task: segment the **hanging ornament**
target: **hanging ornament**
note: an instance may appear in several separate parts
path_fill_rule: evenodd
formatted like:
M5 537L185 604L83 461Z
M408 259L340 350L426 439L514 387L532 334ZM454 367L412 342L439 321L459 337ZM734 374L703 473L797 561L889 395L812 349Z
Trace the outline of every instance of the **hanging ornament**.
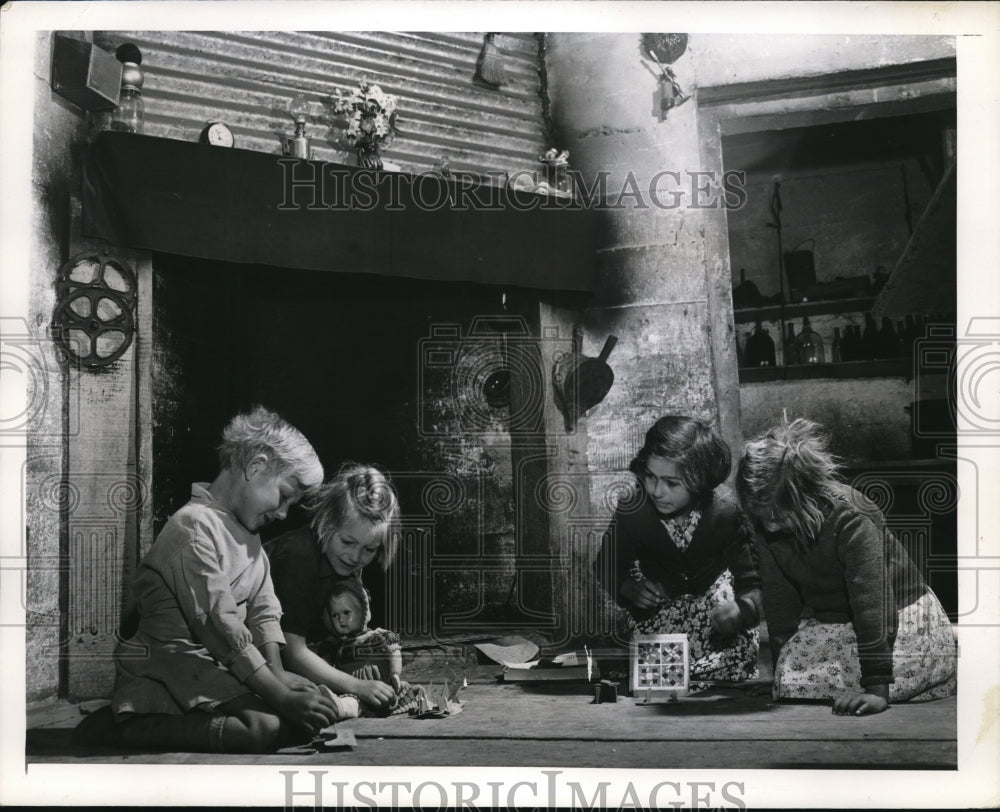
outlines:
M502 53L498 46L494 43L495 33L487 33L484 38L484 44L478 59L475 78L485 84L495 87L505 84L507 80L502 59Z
M120 358L132 343L135 332L135 321L133 313L137 298L136 275L129 265L106 249L83 252L69 259L60 269L57 285L58 300L53 317L53 331L56 342L74 362L88 368L98 368L108 366Z
M647 33L642 35L642 52L644 56L651 52L659 63L672 64L686 51L689 35L681 33Z

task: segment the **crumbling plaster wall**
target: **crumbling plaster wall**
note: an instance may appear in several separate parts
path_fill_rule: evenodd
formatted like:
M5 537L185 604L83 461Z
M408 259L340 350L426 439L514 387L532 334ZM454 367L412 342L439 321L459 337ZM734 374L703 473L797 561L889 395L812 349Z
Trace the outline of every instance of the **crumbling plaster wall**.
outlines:
M73 493L65 486L66 436L77 425L78 407L66 400L65 372L60 366L49 328L56 301L55 283L60 266L69 257L74 230L79 226L72 212L78 211L79 161L85 135L84 121L79 113L50 90L51 35L39 31L35 44L32 96L34 105L30 252L32 260L29 268L16 271L27 275L29 294L29 317L20 327L28 342L36 366L30 379L36 390L29 392L29 402L24 517L28 569L24 577L26 608L26 697L30 702L56 695L60 682L60 655L63 633L60 622L60 607L65 585L60 575L65 531L63 509L71 505ZM14 325L4 325L5 332Z

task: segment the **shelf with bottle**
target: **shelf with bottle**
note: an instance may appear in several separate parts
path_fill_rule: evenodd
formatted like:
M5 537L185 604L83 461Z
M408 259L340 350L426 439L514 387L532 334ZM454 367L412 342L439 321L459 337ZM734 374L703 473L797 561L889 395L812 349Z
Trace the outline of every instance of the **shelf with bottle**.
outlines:
M884 317L880 327L870 312L862 314L839 314L813 317L802 316L800 321L779 319L773 322L758 320L751 331L736 331L741 382L768 380L834 377L912 377L918 342L921 338L940 334L940 328L955 324L945 313L931 316L909 315L895 323ZM777 344L772 340L769 326L782 338Z

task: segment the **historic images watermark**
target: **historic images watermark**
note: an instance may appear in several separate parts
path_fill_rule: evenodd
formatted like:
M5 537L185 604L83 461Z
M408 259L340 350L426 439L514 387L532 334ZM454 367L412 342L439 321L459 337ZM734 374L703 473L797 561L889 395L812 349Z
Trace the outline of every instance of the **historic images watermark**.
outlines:
M290 158L278 160L282 168L281 211L311 210L402 211L414 207L422 211L489 211L673 209L740 209L747 203L746 173L740 170L716 171L684 169L663 169L646 178L630 170L618 179L605 169L589 176L572 169L567 173L573 193L561 194L534 193L544 188L544 178L537 172L525 170L512 173L487 171L485 177L474 173L433 171L416 174L371 171Z
M289 810L306 805L316 810L361 808L504 809L544 808L657 810L666 808L709 809L746 809L744 783L733 780L727 781L660 780L650 784L629 781L624 784L604 780L585 783L561 778L563 770L541 769L536 776L526 775L516 782L488 781L481 783L467 781L427 780L416 783L407 781L353 781L336 780L342 773L323 770L279 770L284 782L284 809Z

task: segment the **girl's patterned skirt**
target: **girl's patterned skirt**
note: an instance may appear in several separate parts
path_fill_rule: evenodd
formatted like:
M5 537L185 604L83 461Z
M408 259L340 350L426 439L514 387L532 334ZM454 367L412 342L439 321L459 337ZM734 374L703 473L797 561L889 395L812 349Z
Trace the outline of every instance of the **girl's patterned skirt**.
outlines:
M922 701L950 696L956 694L956 672L957 642L954 630L943 608L934 593L928 590L921 598L900 610L897 636L893 647L893 673L895 681L889 687L889 702L909 700ZM861 692L860 666L855 632L851 623L823 623L810 618L801 622L798 630L783 646L776 665L773 693L775 699L833 699L847 691Z
M710 620L711 610L720 604L734 600L733 578L729 569L723 571L709 589L698 595L679 595L662 604L656 614L647 620L638 622L628 615L625 628L629 638L637 634L687 634L689 642L689 676L691 681L740 681L757 678L758 672L759 633L757 629L743 631L731 636L723 637L713 630Z

